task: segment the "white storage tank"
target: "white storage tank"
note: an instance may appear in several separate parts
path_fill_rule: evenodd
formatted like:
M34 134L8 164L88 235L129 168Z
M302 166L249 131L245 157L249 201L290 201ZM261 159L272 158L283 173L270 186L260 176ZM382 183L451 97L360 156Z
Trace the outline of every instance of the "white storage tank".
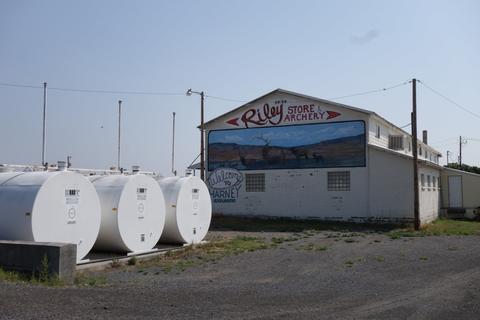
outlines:
M166 217L165 228L160 240L160 242L171 243L198 243L202 241L208 232L212 215L212 207L211 200L208 188L202 180L194 176L160 178L158 181L162 189L166 203Z
M153 178L141 174L129 175L119 175L90 176L99 197L101 205L102 216L99 236L94 246L95 250L118 252L141 252L151 250L157 243L162 233L165 222L165 202L161 189Z
M18 240L42 242L55 242L72 243L77 245L77 262L85 257L96 241L100 225L100 204L96 191L88 179L74 172L59 171L55 172L18 172L0 173L0 240Z

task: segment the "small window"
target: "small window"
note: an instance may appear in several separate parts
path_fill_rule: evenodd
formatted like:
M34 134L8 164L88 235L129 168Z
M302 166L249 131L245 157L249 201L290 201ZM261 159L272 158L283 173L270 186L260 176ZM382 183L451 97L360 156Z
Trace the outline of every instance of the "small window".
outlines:
M380 125L377 125L376 128L376 138L380 138L381 135L380 130L381 130Z
M429 191L431 187L431 176L429 175L427 175L427 185Z
M435 190L436 186L436 183L437 179L434 175L432 178L433 189Z
M245 178L246 192L265 192L265 174L261 173L257 174L245 174Z
M421 174L421 187L424 188L425 186L425 175L423 174Z
M328 172L327 177L327 186L328 191L350 191L350 171L340 171L338 172Z
M422 155L422 149L423 148L419 147L419 152L418 152L421 157Z
M408 140L408 151L411 152L412 151L412 147L411 142L412 141Z
M389 138L389 143L388 148L394 150L402 150L404 149L403 140L404 142L404 137L400 135L390 135Z

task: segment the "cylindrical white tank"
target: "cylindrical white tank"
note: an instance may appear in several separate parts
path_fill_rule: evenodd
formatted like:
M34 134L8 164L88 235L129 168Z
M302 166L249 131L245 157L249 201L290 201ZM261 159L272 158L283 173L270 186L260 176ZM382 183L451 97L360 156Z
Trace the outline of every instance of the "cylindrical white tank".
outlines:
M209 230L212 214L212 207L211 200L208 188L202 180L194 176L159 178L159 183L162 189L166 203L166 218L165 227L160 242L171 243L198 243L203 240Z
M99 196L101 205L102 216L99 236L94 246L95 250L118 252L140 252L152 249L157 243L162 233L165 222L165 202L161 189L153 178L140 174L134 175L116 175L94 176L90 177Z
M96 191L88 179L76 173L63 171L64 172L13 172L0 174L0 240L20 240L42 242L55 242L72 243L77 245L77 262L85 257L96 241L100 225L100 204Z

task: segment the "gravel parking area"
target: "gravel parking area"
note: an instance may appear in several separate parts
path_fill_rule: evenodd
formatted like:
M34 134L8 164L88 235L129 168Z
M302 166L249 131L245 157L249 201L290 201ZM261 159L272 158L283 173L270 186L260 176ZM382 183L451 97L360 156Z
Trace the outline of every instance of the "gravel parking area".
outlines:
M89 286L50 287L20 283L0 282L0 319L55 319L60 318L97 319L104 318L127 319L139 318L172 319L418 319L477 319L480 312L480 236L435 236L395 238L384 232L376 230L298 230L281 232L277 230L250 230L236 231L213 228L208 237L212 242L227 239L256 239L265 245L209 259L212 255L196 257L191 263L164 269L161 263L120 267L89 275L105 277L105 284Z

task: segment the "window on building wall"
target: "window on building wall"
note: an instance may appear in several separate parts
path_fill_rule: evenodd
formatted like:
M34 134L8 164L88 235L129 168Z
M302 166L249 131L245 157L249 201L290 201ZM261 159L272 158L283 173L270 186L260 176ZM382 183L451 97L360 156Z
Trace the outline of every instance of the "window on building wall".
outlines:
M245 180L246 192L265 192L265 174L261 173L257 174L245 174Z
M421 174L421 185L422 189L425 188L425 175L423 174Z
M422 155L422 149L423 148L419 147L418 153L421 157Z
M411 140L408 140L408 151L411 152L412 151L412 147Z
M402 150L404 149L403 140L404 142L404 137L400 135L389 135L389 143L388 148L394 150Z
M334 172L328 172L327 175L327 190L330 191L350 191L351 186L350 183L350 171L336 171Z
M427 175L427 185L429 191L431 187L431 176L429 175Z
M437 179L435 176L432 176L432 182L433 190L434 190L436 189Z
M429 151L425 150L425 159L428 159L428 152Z
M376 128L376 138L380 138L381 137L381 133L380 129L381 131L380 125L377 125Z

